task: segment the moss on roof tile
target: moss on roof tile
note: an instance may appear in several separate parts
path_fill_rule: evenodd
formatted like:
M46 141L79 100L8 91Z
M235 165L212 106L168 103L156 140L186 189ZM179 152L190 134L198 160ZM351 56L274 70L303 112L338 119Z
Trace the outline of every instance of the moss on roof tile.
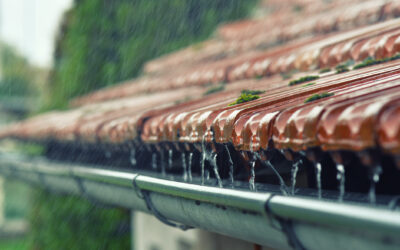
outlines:
M288 85L291 86L306 82L314 80L319 79L319 76L317 75L308 75L310 76L305 76L295 80L290 81Z

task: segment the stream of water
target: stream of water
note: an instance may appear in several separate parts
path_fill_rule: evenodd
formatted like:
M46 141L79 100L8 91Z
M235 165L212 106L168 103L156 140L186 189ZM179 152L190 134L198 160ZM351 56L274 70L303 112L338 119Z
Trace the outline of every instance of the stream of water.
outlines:
M132 166L135 166L137 164L136 157L136 150L133 148L131 148L130 153L130 164L131 162Z
M379 166L377 166L372 169L371 178L371 182L369 192L369 200L371 204L376 204L376 184L379 182L381 173L382 173L382 168Z
M322 188L321 177L322 167L321 163L317 162L315 166L316 172L316 181L318 192L318 198L321 199L322 197Z
M338 164L336 165L337 173L337 177L336 175L338 182L339 180L339 196L338 200L341 202L342 202L344 197L345 191L345 169L343 165L342 164Z
M295 188L297 175L299 168L299 164L303 163L302 162L302 160L299 160L293 164L291 171L291 194L294 195L295 195Z
M186 182L188 178L187 170L186 161L186 157L185 153L183 153L181 154L182 160L183 176L183 180Z
M231 156L228 146L225 143L225 148L227 152L228 156L229 164L229 176L232 188L234 185L234 164L232 159Z
M192 182L192 166L193 152L190 152L189 155L188 170L188 178L189 182Z
M156 170L157 168L157 155L158 154L154 153L152 155L152 169Z

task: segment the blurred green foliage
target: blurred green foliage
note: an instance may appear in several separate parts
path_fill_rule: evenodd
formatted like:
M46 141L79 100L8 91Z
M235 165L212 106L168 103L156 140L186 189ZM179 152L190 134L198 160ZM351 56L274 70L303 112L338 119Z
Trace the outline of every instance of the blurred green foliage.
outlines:
M219 23L245 17L254 6L257 0L170 0L166 1L152 0L115 0L111 1L101 0L75 0L75 6L65 14L58 37L54 57L55 66L50 78L47 109L52 108L65 108L69 99L108 85L135 77L139 74L144 63L148 60L177 49L203 40L210 36Z
M37 75L37 70L32 66L28 63L26 59L18 54L13 48L8 45L4 44L0 44L0 64L1 68L0 70L1 74L0 81L0 96L33 96L38 93L35 87L35 83Z
M60 195L50 193L42 189L35 189L33 193L34 200L29 217L30 217L31 226L28 238L30 249L72 249L76 250L99 249L130 249L130 223L129 214L125 209L98 207L89 201L69 195Z
M9 239L4 239L0 240L0 249L5 250L25 250L29 249L28 242L25 238L11 238Z

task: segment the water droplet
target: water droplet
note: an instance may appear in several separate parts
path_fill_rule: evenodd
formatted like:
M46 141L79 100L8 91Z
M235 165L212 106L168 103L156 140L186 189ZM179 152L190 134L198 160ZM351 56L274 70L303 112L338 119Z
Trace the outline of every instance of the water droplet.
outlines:
M205 167L206 155L206 151L205 142L206 136L204 133L202 140L202 153L201 170L201 184L204 185L205 181Z
M316 171L316 178L318 193L318 198L321 199L322 197L322 188L321 177L322 167L320 163L318 163L320 162L316 163L315 167Z
M183 153L181 154L182 160L183 175L183 179L186 183L188 177L187 173L186 158L185 153Z
M345 192L345 169L343 165L342 164L338 164L336 165L337 173L337 179L339 182L339 199L340 203L341 201L342 203Z
M204 181L205 177L205 165L206 157L206 153L204 150L202 153L201 169L201 184L204 185L205 179Z
M225 143L225 148L227 152L228 155L229 165L230 163L229 167L230 165L229 171L229 175L232 188L234 185L234 166L231 156L228 146Z
M382 173L382 168L379 166L377 166L373 168L371 172L371 180L369 192L369 200L371 204L375 204L376 202L376 185L379 181L380 180L380 176Z
M250 190L256 191L254 190L256 190L255 183L255 171L256 159L257 161L256 156L253 156L253 158L250 162L250 167L251 167L250 171L249 186Z
M300 160L296 162L295 162L292 167L291 172L291 192L293 196L295 193L295 191L296 179L299 168L299 164L303 161Z
M169 156L168 161L168 166L170 170L172 167L172 162L173 158L172 160L173 154L173 153L172 149L169 149L168 154L168 158Z
M157 155L158 154L154 153L152 155L152 169L156 170L157 168Z
M217 154L214 154L213 158L212 156L212 162L214 173L216 177L218 185L218 186L222 188L223 187L221 178L220 177L218 170L217 161Z
M161 170L162 176L165 176L166 174L165 160L164 151L161 151L161 163L160 161L161 166Z
M189 155L188 171L188 176L189 182L192 182L192 164L193 152L190 152Z
M130 153L130 164L131 162L132 166L135 166L137 164L136 155L136 150L133 148L131 148Z

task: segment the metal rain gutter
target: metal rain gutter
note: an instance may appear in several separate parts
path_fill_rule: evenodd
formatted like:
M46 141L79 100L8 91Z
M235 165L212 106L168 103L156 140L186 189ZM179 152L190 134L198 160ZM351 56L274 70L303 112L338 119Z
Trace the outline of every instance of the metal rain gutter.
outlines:
M156 178L142 175L136 173L102 169L86 166L57 163L40 158L31 159L18 156L0 155L0 174L10 177L16 177L31 183L39 184L51 190L76 194L94 200L127 208L152 213L165 223L180 224L199 228L256 243L280 249L356 249L398 249L400 245L400 213L386 208L349 203L344 203L300 197L275 195L271 193L262 193L197 185Z

